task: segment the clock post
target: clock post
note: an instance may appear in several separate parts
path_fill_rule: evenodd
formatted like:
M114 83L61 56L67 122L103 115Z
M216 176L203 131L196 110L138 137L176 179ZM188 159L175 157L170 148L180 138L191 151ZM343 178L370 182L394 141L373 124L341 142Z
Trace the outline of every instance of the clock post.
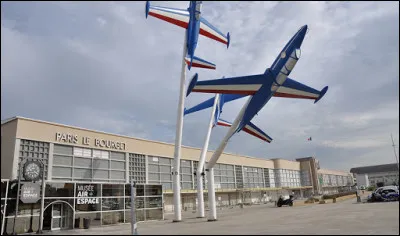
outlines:
M15 227L16 219L18 215L19 203L20 199L24 203L29 204L33 204L37 202L40 197L41 201L41 208L39 222L40 225L37 233L42 233L43 223L43 216L44 198L45 184L44 167L45 169L44 162L41 160L36 158L32 159L25 158L27 159L20 159L18 166L18 179L17 194L15 211L13 229L12 234L16 234ZM42 179L41 190L36 182L41 178ZM22 182L22 176L25 179ZM21 188L21 183L23 184Z

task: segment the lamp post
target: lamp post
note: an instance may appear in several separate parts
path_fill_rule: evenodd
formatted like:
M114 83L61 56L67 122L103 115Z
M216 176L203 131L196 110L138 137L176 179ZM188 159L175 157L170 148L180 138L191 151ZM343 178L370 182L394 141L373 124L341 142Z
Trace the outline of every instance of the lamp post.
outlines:
M397 174L398 178L397 180L399 183L399 164L397 154L395 148L394 139L393 141L393 136L391 133L392 144L394 151L396 162L398 171Z
M131 223L131 234L133 235L137 235L137 225L136 221L135 204L136 188L136 184L134 180L131 180L130 188L131 188Z

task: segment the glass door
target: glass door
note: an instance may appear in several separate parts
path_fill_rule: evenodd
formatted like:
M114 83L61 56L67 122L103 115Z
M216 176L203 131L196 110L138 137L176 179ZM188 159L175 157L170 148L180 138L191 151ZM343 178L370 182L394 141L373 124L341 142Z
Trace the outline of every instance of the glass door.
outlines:
M63 204L61 203L56 203L52 205L52 219L51 230L58 230L62 228L62 224L63 212Z

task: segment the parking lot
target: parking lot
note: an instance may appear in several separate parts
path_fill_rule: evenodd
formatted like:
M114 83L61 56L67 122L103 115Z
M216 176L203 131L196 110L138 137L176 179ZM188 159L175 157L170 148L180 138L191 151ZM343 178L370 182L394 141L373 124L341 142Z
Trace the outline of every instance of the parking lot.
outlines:
M182 217L183 221L178 223L172 223L173 214L166 215L164 221L142 222L138 222L138 232L140 235L151 234L160 235L185 234L189 235L194 234L302 234L352 234L365 235L388 234L399 235L399 202L383 203L357 203L354 198L337 203L305 205L300 206L276 208L271 204L246 207L242 209L239 208L218 210L218 221L208 223L206 219L197 219L195 214L191 212L184 212ZM47 232L50 234L130 234L130 224L99 227L87 230L83 229L52 232Z

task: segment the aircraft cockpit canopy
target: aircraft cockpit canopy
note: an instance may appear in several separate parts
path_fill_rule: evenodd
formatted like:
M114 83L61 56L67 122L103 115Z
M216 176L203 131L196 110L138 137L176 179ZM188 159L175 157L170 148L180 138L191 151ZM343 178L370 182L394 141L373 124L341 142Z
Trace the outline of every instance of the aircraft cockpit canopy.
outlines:
M295 55L297 59L299 59L301 55L301 49L299 48L298 47L295 51Z

